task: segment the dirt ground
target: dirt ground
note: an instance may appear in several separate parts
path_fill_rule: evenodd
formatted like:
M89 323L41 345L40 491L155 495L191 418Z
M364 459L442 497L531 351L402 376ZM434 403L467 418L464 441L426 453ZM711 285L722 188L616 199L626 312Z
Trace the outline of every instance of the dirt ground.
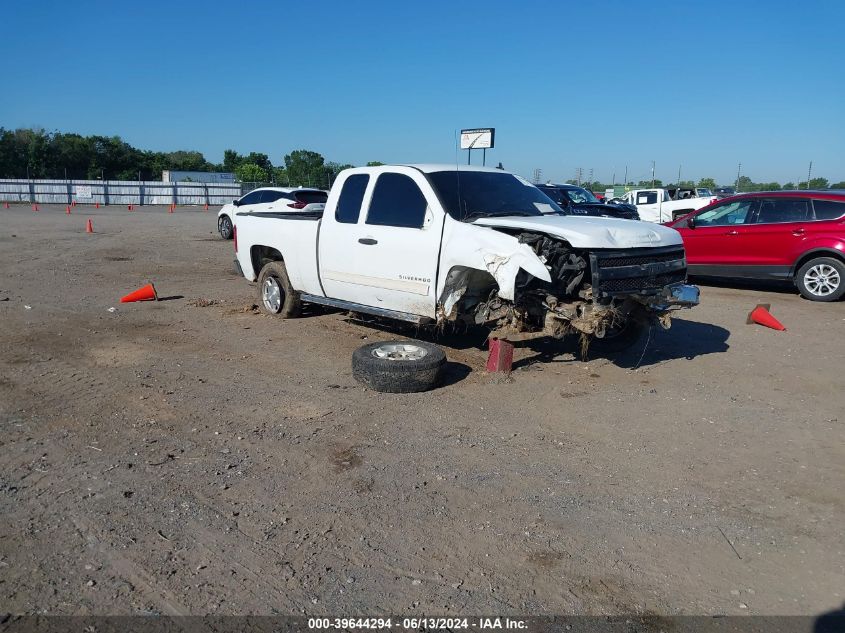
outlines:
M486 355L477 338L439 337L450 361L445 387L425 394L397 395L366 391L351 377L350 354L363 343L418 333L352 321L343 313L315 310L296 320L281 320L254 313L255 288L232 271L233 245L218 238L214 211L77 207L69 217L62 207L16 207L0 213L0 612L68 614L621 614L816 614L842 607L845 597L845 394L843 390L845 303L809 303L790 289L702 285L702 304L618 359L576 360L574 346L520 346L512 378L495 380L483 372ZM744 323L756 303L770 303L786 333ZM121 295L154 281L160 302L119 304ZM90 216L95 234L83 230Z

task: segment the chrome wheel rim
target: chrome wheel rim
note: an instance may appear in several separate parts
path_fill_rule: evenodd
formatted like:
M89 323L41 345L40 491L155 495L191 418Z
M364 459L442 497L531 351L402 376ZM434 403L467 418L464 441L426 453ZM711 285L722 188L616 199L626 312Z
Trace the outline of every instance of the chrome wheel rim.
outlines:
M805 273L803 281L805 286L811 294L821 297L829 296L838 290L841 280L839 272L835 267L828 264L823 263L811 267Z
M399 344L384 344L377 347L372 350L373 357L389 360L408 360L412 361L421 359L427 355L427 350L419 346L405 343Z
M221 217L219 221L219 231L224 237L228 237L231 233L232 229L231 221L226 217Z
M283 299L283 292L277 280L273 277L269 277L263 282L262 293L262 299L265 307L272 313L277 313L280 311Z

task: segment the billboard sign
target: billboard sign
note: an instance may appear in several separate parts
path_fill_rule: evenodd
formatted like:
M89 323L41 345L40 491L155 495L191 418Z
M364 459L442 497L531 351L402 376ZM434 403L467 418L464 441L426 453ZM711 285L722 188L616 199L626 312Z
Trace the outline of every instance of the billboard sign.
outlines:
M460 144L460 148L468 150L475 149L489 149L494 147L495 128L479 128L475 129L465 129L461 130Z
M77 200L88 200L92 199L92 187L89 185L76 185L75 187L76 195Z

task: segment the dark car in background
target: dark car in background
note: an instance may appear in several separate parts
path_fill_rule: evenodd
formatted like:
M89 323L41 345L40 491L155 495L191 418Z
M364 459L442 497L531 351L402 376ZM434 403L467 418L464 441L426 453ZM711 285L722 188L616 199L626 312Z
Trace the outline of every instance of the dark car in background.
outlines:
M668 224L680 232L683 238L689 275L728 278L791 280L806 299L825 302L835 301L845 296L845 191L781 191L740 194L716 202Z
M548 183L536 186L567 212L576 215L600 216L624 219L639 220L639 216L635 206L627 204L612 204L604 203L597 199L593 193L577 185Z
M724 186L726 187L719 187L713 190L713 195L721 199L733 196L737 193L735 187Z

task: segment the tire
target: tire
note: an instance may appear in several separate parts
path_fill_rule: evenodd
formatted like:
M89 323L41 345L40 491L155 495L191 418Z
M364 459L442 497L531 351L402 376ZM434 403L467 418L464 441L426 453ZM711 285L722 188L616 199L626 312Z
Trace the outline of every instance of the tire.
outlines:
M825 302L831 302L839 300L845 293L845 264L840 260L829 257L819 257L806 262L798 271L795 276L794 281L801 295L810 300Z
M283 318L291 318L299 316L301 309L301 305L299 293L293 289L286 272L285 264L280 261L273 261L268 263L262 268L258 278L258 304L261 310L266 314Z
M601 338L591 337L588 350L597 352L600 354L613 354L622 352L631 347L639 341L647 328L647 324L640 320L630 318L625 321L623 326L616 331L609 332Z
M227 240L233 238L233 225L231 220L228 215L223 215L218 218L218 230L222 239Z
M427 391L437 386L441 380L446 361L446 356L442 349L434 344L413 340L406 341L387 341L368 344L357 349L352 356L352 367L353 377L361 383L375 391L393 393L406 393Z

